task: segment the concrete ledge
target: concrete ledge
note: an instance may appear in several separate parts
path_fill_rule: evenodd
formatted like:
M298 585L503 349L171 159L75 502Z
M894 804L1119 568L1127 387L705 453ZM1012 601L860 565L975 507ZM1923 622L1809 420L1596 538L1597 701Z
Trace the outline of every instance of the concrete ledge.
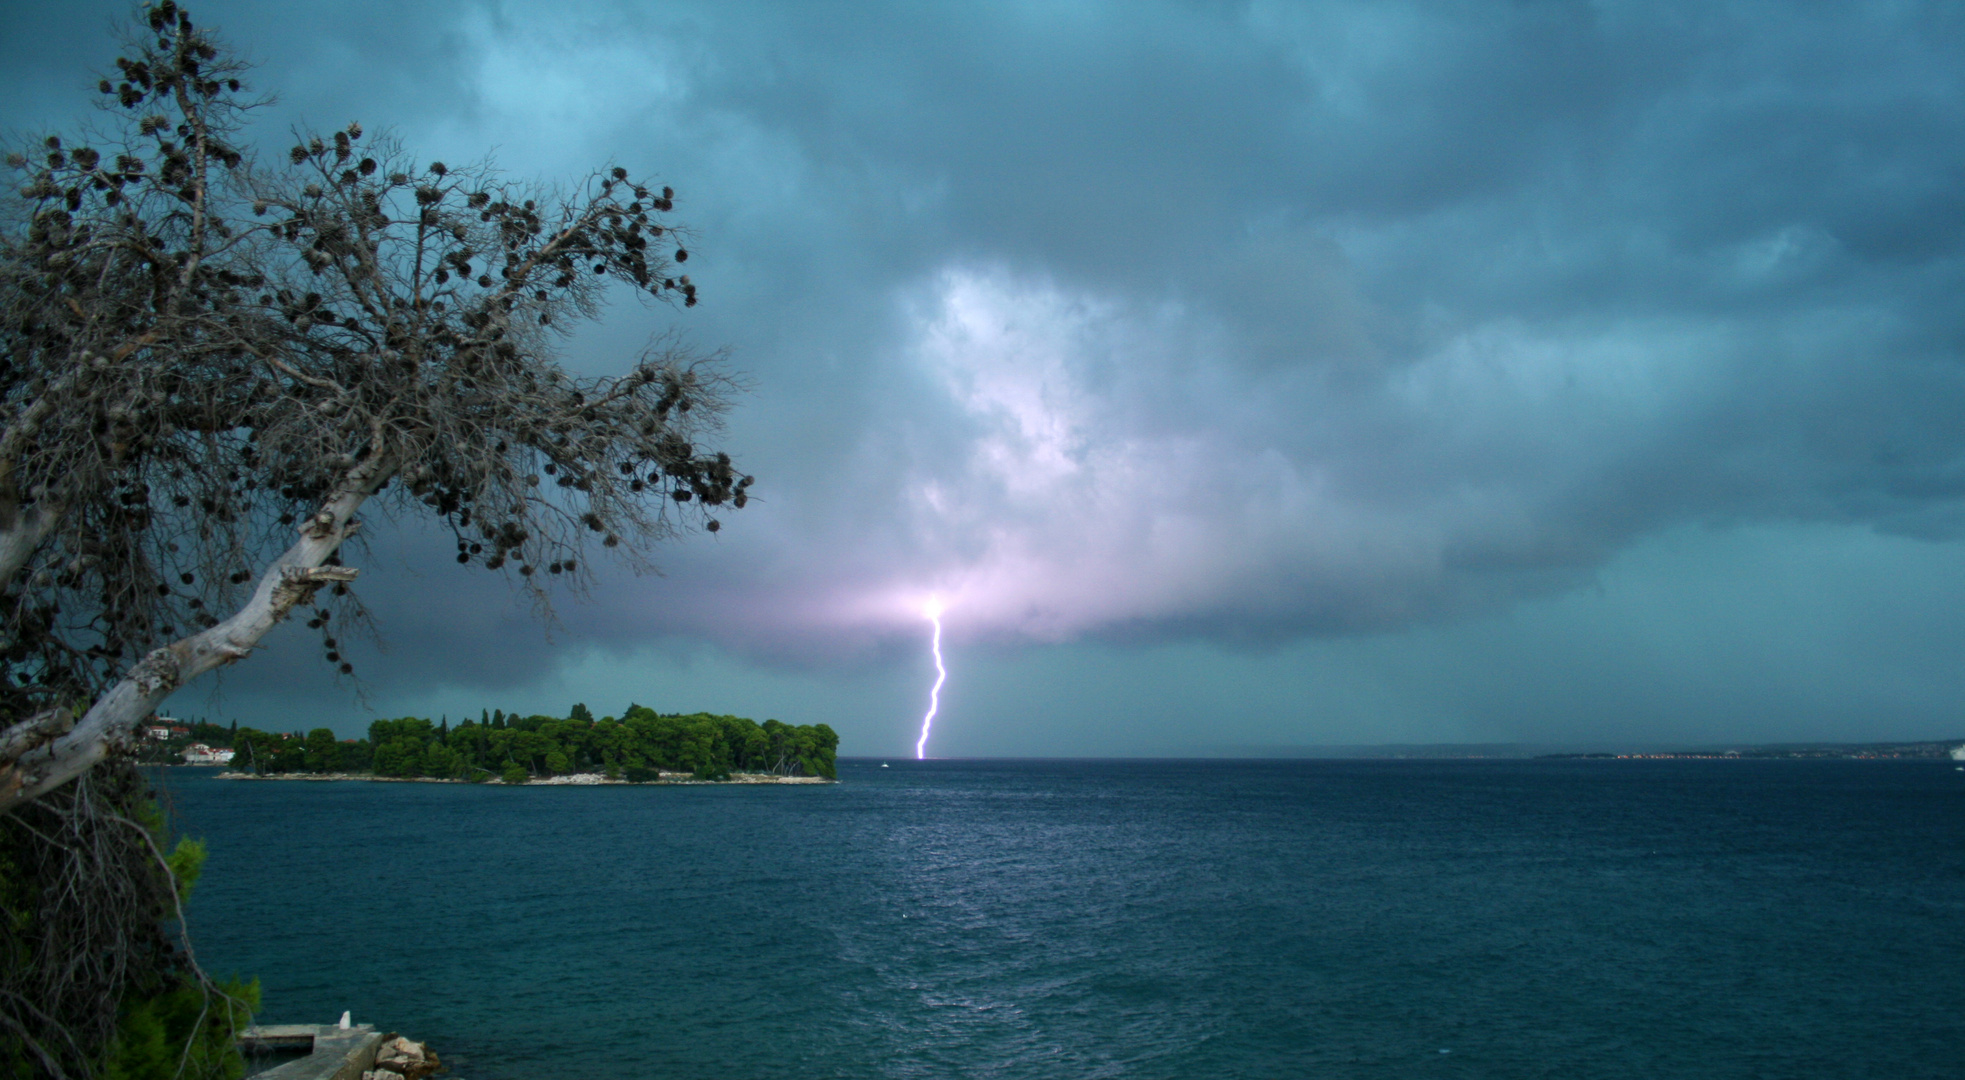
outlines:
M254 1051L312 1050L307 1057L287 1062L265 1071L248 1074L255 1080L360 1080L362 1073L372 1068L383 1036L367 1023L346 1028L330 1025L265 1025L248 1028L240 1037L240 1044L247 1056L249 1069Z

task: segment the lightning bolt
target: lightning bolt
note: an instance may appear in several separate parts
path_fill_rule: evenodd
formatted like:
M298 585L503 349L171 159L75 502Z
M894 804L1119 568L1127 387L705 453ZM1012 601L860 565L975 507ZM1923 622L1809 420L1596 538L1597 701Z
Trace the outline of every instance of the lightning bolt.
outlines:
M925 748L939 705L939 693L946 679L946 672L940 648L942 630L940 618L944 609L940 598L930 598L924 609L924 615L933 625L931 649L937 673L936 679L931 689L929 707L922 720L921 732L916 749L916 759L925 759Z

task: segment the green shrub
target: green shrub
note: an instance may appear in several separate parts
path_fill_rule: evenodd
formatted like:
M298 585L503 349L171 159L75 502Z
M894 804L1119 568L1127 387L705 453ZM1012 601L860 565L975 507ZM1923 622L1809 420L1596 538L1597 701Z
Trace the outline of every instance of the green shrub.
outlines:
M167 819L146 782L127 762L113 761L97 766L86 785L71 785L0 819L0 1077L10 1080L56 1075L114 1080L238 1080L245 1067L235 1039L259 1004L259 984L236 981L213 987L185 962L170 923L199 877L208 849L198 840L182 837L170 845Z
M517 763L513 763L506 766L501 775L502 781L507 784L524 784L530 779L529 774L523 766Z
M102 1074L105 1080L161 1080L178 1077L206 1080L240 1080L246 1068L236 1040L239 1030L249 1025L261 999L258 979L244 984L233 978L208 997L198 985L182 985L151 997L125 1001L119 1021L117 1034Z

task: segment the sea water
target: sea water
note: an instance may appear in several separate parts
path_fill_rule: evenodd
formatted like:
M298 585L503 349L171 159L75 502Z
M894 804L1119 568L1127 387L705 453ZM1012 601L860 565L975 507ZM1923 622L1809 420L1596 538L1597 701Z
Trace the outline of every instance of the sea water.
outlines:
M838 785L537 787L220 781L197 769L164 774L178 824L211 848L188 918L205 969L260 977L267 1022L331 1022L343 1012L431 1043L463 1080L514 1078L1879 1077L1965 1076L1965 774L1941 762L1797 761L891 761L843 761Z

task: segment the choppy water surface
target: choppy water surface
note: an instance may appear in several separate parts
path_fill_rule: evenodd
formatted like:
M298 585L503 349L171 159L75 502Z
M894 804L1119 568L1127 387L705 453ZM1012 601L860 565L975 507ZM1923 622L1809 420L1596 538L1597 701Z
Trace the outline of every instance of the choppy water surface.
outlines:
M222 782L183 768L167 774L180 823L212 848L190 915L206 968L261 976L269 1021L329 1022L343 1011L431 1042L464 1078L1031 1077L1957 1077L1965 1062L1965 774L1933 762L903 762L844 762L839 786L546 788Z

